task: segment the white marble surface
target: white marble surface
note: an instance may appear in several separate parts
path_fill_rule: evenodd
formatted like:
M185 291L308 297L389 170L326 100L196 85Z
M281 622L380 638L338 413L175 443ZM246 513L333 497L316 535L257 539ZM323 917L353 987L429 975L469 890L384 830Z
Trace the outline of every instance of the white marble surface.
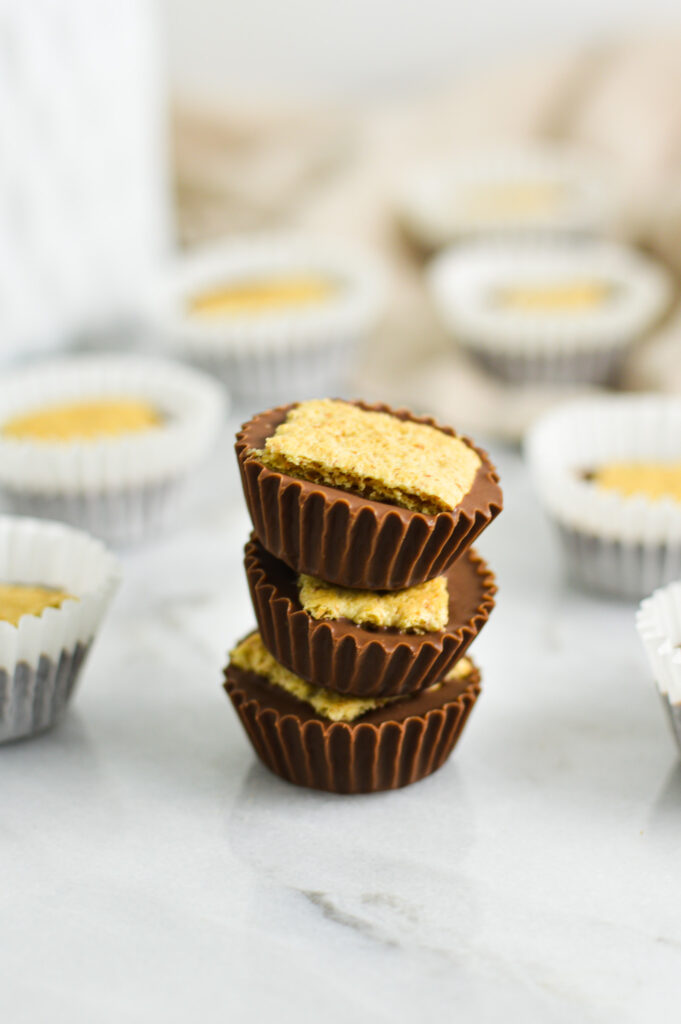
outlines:
M126 580L88 664L72 709L58 730L39 739L0 749L0 1008L7 1024L254 1021L390 1022L431 1020L553 1022L675 1020L681 989L681 770L639 648L631 606L591 600L564 586L551 533L539 515L518 456L498 451L508 508L479 545L498 573L501 590L497 609L474 649L484 672L484 692L451 762L431 779L394 794L344 798L299 790L268 774L256 761L219 683L225 650L253 622L240 560L248 525L228 442L197 484L189 526L172 539L125 556Z

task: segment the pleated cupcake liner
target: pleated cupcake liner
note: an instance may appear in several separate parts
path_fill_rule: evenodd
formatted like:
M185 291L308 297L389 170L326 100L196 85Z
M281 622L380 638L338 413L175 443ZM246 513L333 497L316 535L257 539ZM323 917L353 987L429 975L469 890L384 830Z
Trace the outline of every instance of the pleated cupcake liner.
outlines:
M418 781L439 769L452 753L481 690L479 672L475 668L465 691L455 699L422 715L409 717L399 722L384 722L379 725L359 722L354 724L316 720L302 721L292 715L282 715L248 696L241 687L233 671L227 667L225 688L258 757L273 773L299 786L343 794L358 794L397 789Z
M79 494L47 495L8 491L4 495L8 511L13 514L66 522L74 527L95 535L106 543L118 548L139 544L150 538L157 539L170 533L180 518L188 486L188 478L182 478L105 494Z
M239 406L277 404L293 395L303 398L342 390L351 374L355 353L377 323L383 303L383 275L377 264L366 254L337 243L291 235L264 235L250 238L238 238L193 252L168 271L148 303L147 312L158 346L220 377ZM273 275L309 273L325 276L339 284L338 294L312 307L203 319L191 314L188 301L203 289Z
M464 337L458 337L458 341L484 369L494 376L515 385L540 385L569 387L573 385L606 385L616 382L628 352L618 343L609 348L591 352L531 354L490 352L483 350L472 344Z
M338 337L328 337L323 347L316 340L308 345L283 343L274 351L264 354L258 351L231 354L195 350L177 353L198 369L219 379L234 399L236 409L248 414L255 408L281 404L294 395L301 401L322 395L346 392L351 379L356 355L363 341L363 335L344 334Z
M681 577L681 544L671 545L615 540L605 538L558 524L557 529L571 578L584 589L610 596L630 600L639 600L656 588Z
M501 148L483 148L421 170L406 183L398 200L398 216L410 238L425 250L431 252L449 244L464 242L474 238L504 242L520 239L534 240L555 239L577 241L602 234L617 215L620 195L611 166L602 160L571 148L534 144ZM563 190L563 198L553 209L531 212L513 217L501 217L493 212L475 211L466 206L466 196L472 189L489 186L514 185L530 182Z
M612 381L631 347L652 328L669 305L673 292L671 278L664 268L634 250L614 243L592 242L578 246L561 243L516 244L504 246L473 244L443 253L432 264L427 275L435 303L451 336L497 377L519 383L567 384L571 383L602 384ZM580 311L531 312L500 307L493 299L495 290L545 282L550 287L565 281L588 278L611 284L615 294L593 310Z
M135 542L155 535L171 525L184 484L217 440L225 409L225 396L212 379L188 368L162 360L130 355L87 355L42 363L5 374L0 385L0 484L14 512L50 518L60 518L116 544ZM161 426L117 437L86 441L36 441L2 436L2 423L16 415L65 402L92 401L130 396L142 399L167 416Z
M4 516L0 520L0 579L9 583L31 584L64 589L78 600L66 600L59 608L47 608L40 616L24 615L16 626L0 620L0 742L28 737L51 727L61 716L72 694L89 650L120 579L120 570L116 559L101 543L87 534L62 524Z
M466 550L502 509L502 496L496 472L486 452L464 439L483 461L472 488L453 512L426 514L359 497L337 489L272 471L248 454L265 439L254 440L264 421L272 434L292 406L286 406L264 413L245 424L237 436L236 449L246 502L256 535L266 549L298 572L307 573L337 585L363 589L390 590L406 588L440 575ZM415 422L427 424L455 437L454 431L427 417L417 417L404 410L394 410L383 404L369 405L357 402L361 408L389 413Z
M564 551L566 564L576 582L590 590L627 599L638 599L681 575L681 506L673 500L652 501L642 496L628 497L597 487L583 475L609 462L681 460L681 399L650 395L622 395L568 402L539 419L526 437L526 452L539 497L556 526Z
M269 582L266 567L267 556L258 543L251 540L245 548L245 567L252 601L263 642L275 659L299 677L332 690L359 697L396 696L416 692L443 678L449 670L464 654L487 620L494 605L495 578L484 561L472 552L462 557L469 559L479 582L481 594L477 609L469 619L435 634L409 638L412 642L408 643L397 634L369 630L347 623L342 627L333 621L315 619Z
M41 655L35 666L24 661L17 664L11 673L4 668L0 668L0 743L30 737L50 729L61 717L72 695L90 646L78 643L72 650L64 649L56 660Z
M669 722L680 753L681 753L681 703L672 703L667 694L661 694L660 697L664 710Z
M658 589L640 603L636 617L636 625L664 708L681 753L681 581L677 581Z

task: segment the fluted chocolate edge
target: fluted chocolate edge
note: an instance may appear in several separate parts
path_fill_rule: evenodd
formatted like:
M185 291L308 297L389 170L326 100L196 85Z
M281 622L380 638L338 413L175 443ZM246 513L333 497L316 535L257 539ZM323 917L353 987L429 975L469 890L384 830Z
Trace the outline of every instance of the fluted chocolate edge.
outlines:
M228 666L225 672L225 689L258 757L275 774L296 785L335 793L358 794L397 789L418 781L439 769L452 753L481 690L479 671L474 667L465 690L454 699L421 715L410 716L401 721L387 721L377 725L360 721L356 723L324 722L319 719L303 721L291 714L282 715L247 695Z
M481 583L482 596L475 612L468 620L451 629L401 640L381 631L371 632L349 624L340 629L338 623L315 619L269 581L258 552L258 543L251 540L246 545L244 563L253 605L263 642L275 659L301 678L336 691L360 697L396 696L415 692L440 680L464 653L489 618L497 589L494 575L483 560L472 551L463 555L470 559Z
M482 459L472 487L454 511L429 514L401 508L270 470L249 454L258 445L253 443L258 424L265 425L269 437L293 406L289 405L270 410L243 424L235 445L246 502L256 534L265 548L298 572L304 572L335 584L354 588L395 590L418 584L443 573L451 565L502 510L503 502L498 476L489 456L469 439L461 437ZM354 402L363 409L382 412L437 428L450 436L458 436L451 428L442 426L430 417L418 417L403 409L394 410L385 404L370 404Z

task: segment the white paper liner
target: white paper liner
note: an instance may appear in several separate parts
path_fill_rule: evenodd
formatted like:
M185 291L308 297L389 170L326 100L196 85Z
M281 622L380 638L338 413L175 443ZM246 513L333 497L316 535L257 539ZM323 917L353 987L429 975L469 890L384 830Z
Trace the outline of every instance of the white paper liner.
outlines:
M434 250L450 243L475 238L557 237L595 235L601 233L616 217L621 195L612 166L594 156L560 147L536 144L523 147L487 149L465 154L424 169L405 186L398 201L398 214L409 235L426 249ZM471 208L466 201L472 188L489 185L534 184L558 188L561 199L553 208L504 217Z
M582 400L566 404L540 418L527 435L525 448L538 493L549 514L559 524L571 567L576 578L590 588L636 598L681 574L681 504L668 499L654 502L644 497L625 497L595 486L581 475L603 463L623 461L681 461L681 399L652 395L625 395Z
M225 395L213 380L188 368L164 360L128 355L93 355L38 363L4 375L0 387L0 425L10 417L56 403L109 397L139 397L162 411L168 419L158 427L116 438L84 442L37 442L0 436L0 484L13 510L34 515L60 517L118 543L141 539L167 522L171 505L188 473L206 456L218 436L225 408Z
M681 580L657 590L640 603L636 618L636 625L649 661L653 676L670 717L670 722L681 750Z
M23 615L17 627L0 620L0 742L33 734L51 726L63 710L71 694L84 659L120 579L120 569L116 559L97 539L62 524L0 515L0 579L4 582L43 585L65 590L79 599L66 601L58 608L48 608L39 616Z
M443 321L454 337L499 375L515 380L549 380L557 382L605 382L612 376L627 349L655 324L672 299L672 282L667 272L659 265L629 248L612 243L586 242L578 245L550 242L504 245L472 244L444 252L432 262L428 275L431 291ZM494 299L497 291L512 287L567 284L576 280L600 282L613 287L613 296L592 310L536 312L505 308Z
M382 275L376 265L364 254L339 245L291 236L259 236L202 248L176 263L152 292L146 311L158 344L218 375L237 399L282 399L311 397L332 389L351 368L353 352L374 326L380 313L383 292ZM246 279L289 273L324 275L339 283L338 293L322 303L296 309L211 319L191 315L187 301L204 289Z

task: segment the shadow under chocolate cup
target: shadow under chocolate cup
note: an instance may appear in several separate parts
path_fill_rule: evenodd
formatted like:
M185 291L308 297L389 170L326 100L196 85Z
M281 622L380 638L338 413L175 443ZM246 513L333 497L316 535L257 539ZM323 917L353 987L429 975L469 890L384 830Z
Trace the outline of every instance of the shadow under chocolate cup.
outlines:
M444 630L415 635L390 628L366 628L346 619L316 619L303 608L299 598L297 574L284 563L267 552L254 537L246 545L244 562L254 609L264 644L278 662L303 679L342 693L360 697L396 696L413 693L442 679L463 654L485 624L494 605L495 579L485 562L469 550L446 571L449 596L449 618Z
M416 585L444 573L501 511L503 503L497 472L485 452L462 438L482 459L472 485L460 503L451 511L428 514L369 499L354 493L270 470L252 453L263 449L267 440L285 420L294 403L263 412L246 423L237 435L236 450L246 502L256 533L264 548L298 572L316 576L332 584L361 589L394 590ZM394 410L383 404L370 405L359 401L352 403L368 411L385 412L402 420L429 425L452 437L458 436L451 428L441 426L429 417L416 417L406 410Z
M479 672L473 663L467 677L450 681L366 713L352 722L334 722L320 716L310 707L259 675L228 665L225 671L225 688L258 757L272 772L297 785L337 793L367 793L396 789L418 781L440 768L450 755L460 736L481 689Z

